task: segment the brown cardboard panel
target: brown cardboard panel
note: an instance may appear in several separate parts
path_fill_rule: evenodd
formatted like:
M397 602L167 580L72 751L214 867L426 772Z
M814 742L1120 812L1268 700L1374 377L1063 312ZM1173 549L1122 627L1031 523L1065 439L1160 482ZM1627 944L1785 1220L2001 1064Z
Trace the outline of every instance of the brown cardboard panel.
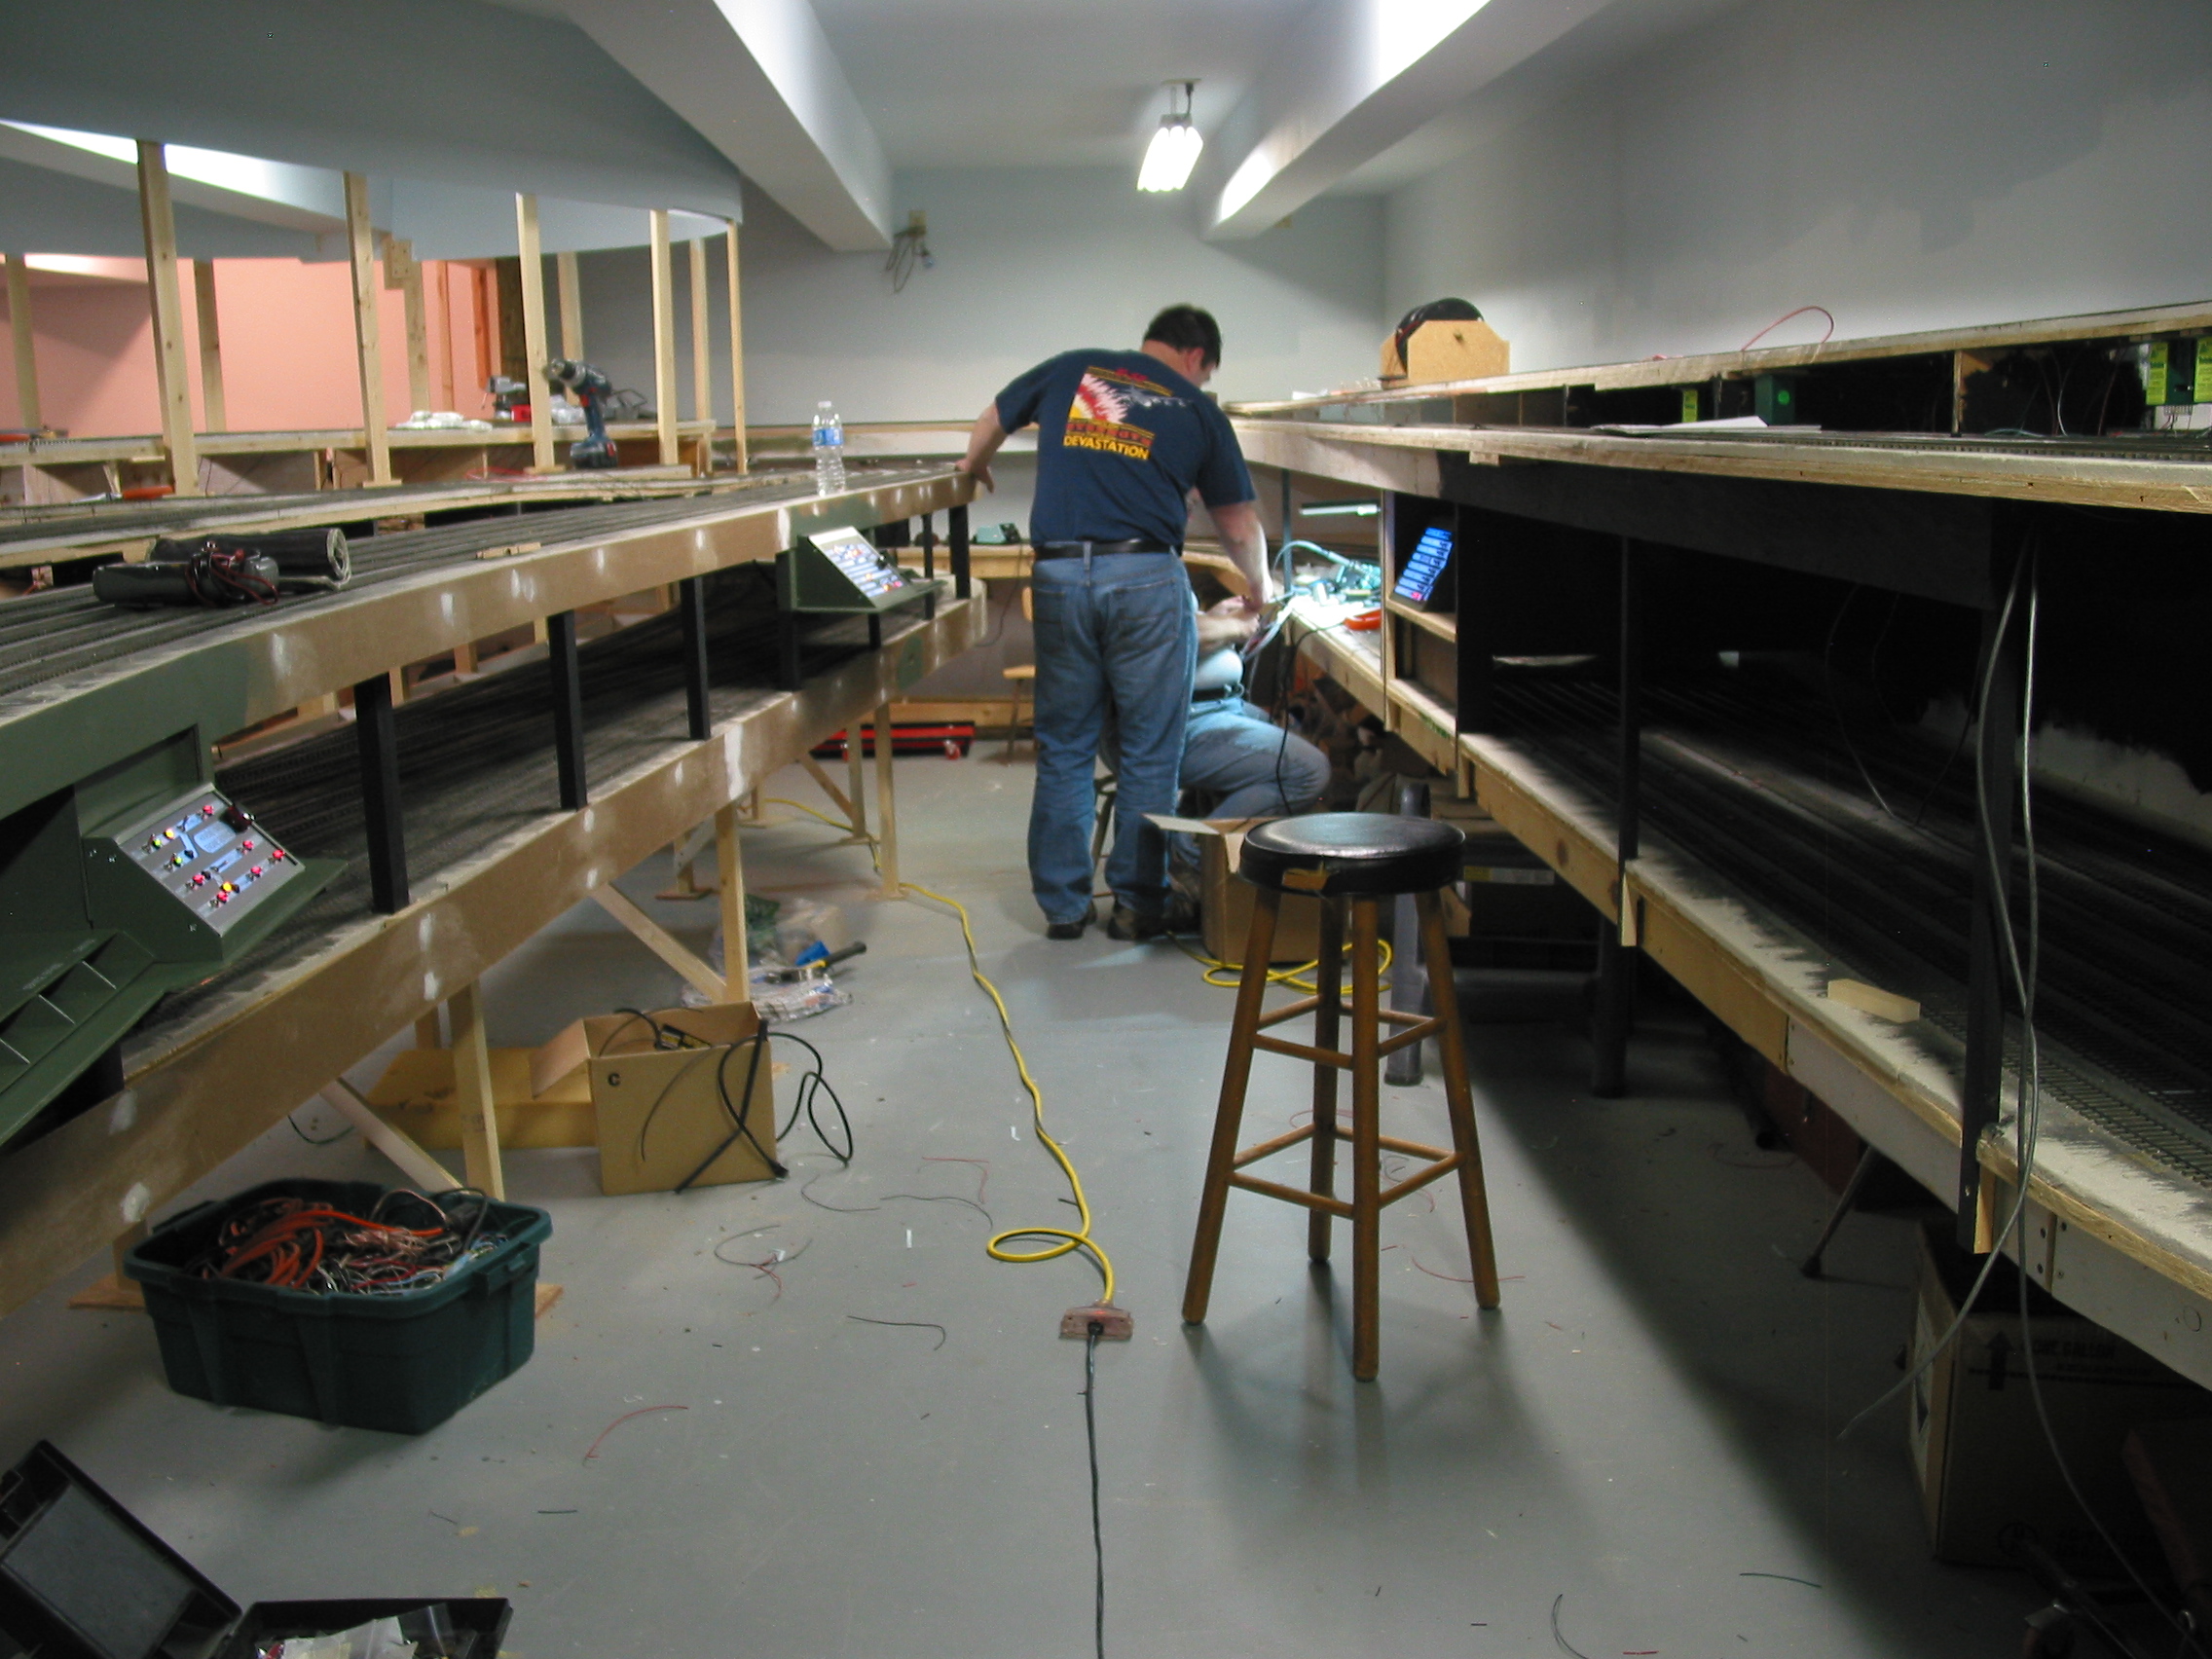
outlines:
M597 1118L602 1191L610 1195L672 1190L688 1178L695 1187L771 1179L773 1173L762 1155L775 1155L774 1073L765 1045L749 1042L761 1027L750 1003L588 1017L583 1023L592 1057L586 1066ZM703 1044L695 1048L657 1049L654 1025ZM753 1135L730 1137L736 1114L742 1114Z
M1385 338L1382 349L1381 373L1384 378L1399 378L1417 384L1485 378L1510 373L1510 346L1486 321L1471 320L1432 320L1421 325L1407 339L1404 362L1398 360L1394 335Z

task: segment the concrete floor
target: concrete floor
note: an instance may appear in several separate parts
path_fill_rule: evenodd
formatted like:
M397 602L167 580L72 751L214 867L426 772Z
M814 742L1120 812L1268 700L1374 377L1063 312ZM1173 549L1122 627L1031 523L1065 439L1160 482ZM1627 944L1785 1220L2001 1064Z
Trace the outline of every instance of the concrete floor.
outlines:
M1186 1330L1176 1316L1231 1000L1170 947L1044 941L1021 868L1029 766L983 757L900 761L903 872L966 902L1060 1134L1082 1170L1137 1324L1134 1343L1101 1348L1098 1382L1110 1650L1121 1655L2000 1655L2017 1652L2026 1580L1931 1565L1895 1409L1841 1445L1836 1427L1891 1382L1907 1322L1910 1236L1902 1223L1855 1218L1818 1284L1793 1268L1827 1200L1803 1165L1754 1148L1691 1020L1654 1021L1633 1051L1634 1099L1594 1101L1567 1011L1470 1033L1506 1306L1475 1315L1457 1222L1416 1198L1386 1218L1382 1380L1355 1385L1346 1372L1348 1304L1304 1263L1302 1214L1246 1195L1233 1202L1209 1325ZM411 1440L207 1406L169 1394L141 1317L68 1311L62 1302L100 1263L0 1324L0 1459L49 1436L237 1598L504 1593L518 1605L507 1647L519 1659L609 1654L1017 1656L1088 1652L1091 1584L1080 1346L1054 1336L1061 1309L1093 1299L1096 1277L1072 1261L1016 1269L984 1257L985 1217L944 1196L978 1199L998 1227L1071 1217L949 916L922 903L869 904L866 855L779 807L788 825L746 834L755 890L846 901L869 950L848 976L856 1004L795 1028L823 1048L859 1137L849 1171L794 1134L790 1184L606 1199L589 1150L510 1155L510 1196L553 1212L544 1272L567 1288L528 1367L433 1432ZM525 948L487 982L496 1042L535 1043L580 1012L675 998L676 979L590 906ZM356 1137L312 1148L281 1125L206 1186L221 1195L280 1173L390 1179ZM1263 1055L1247 1124L1263 1133L1304 1103L1301 1069ZM1442 1139L1441 1092L1433 1086L1384 1091L1397 1132ZM713 1252L745 1261L785 1248L782 1286ZM662 905L671 926L696 935L709 906ZM666 879L659 865L625 883L641 897ZM796 771L772 793L816 798Z

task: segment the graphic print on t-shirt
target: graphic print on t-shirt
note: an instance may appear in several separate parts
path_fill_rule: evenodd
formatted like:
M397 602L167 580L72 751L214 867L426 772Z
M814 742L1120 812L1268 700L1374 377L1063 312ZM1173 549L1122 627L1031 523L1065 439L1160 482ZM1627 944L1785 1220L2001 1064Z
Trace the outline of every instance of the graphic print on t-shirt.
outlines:
M1182 405L1184 401L1157 383L1135 374L1111 369L1089 368L1081 377L1061 440L1065 446L1096 450L1142 461L1149 460L1155 432L1126 421L1131 408Z

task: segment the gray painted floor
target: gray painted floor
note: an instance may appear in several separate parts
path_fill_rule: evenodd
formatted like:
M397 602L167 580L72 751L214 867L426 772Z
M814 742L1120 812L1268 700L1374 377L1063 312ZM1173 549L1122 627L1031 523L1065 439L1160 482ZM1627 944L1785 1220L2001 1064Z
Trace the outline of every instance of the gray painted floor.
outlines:
M1231 1000L1171 948L1043 941L1021 871L1027 764L902 760L905 874L966 900L1059 1132L1087 1180L1137 1335L1101 1350L1098 1382L1110 1651L1126 1656L1333 1654L1996 1655L2017 1653L2026 1581L1930 1564L1896 1410L1840 1445L1836 1426L1890 1382L1906 1326L1911 1239L1901 1223L1855 1218L1815 1284L1792 1267L1826 1200L1802 1165L1755 1148L1689 1023L1646 1031L1634 1050L1635 1099L1599 1103L1583 1091L1587 1051L1564 1015L1475 1028L1471 1047L1507 1295L1500 1314L1475 1315L1457 1223L1416 1198L1386 1218L1382 1381L1357 1386L1346 1373L1347 1304L1306 1269L1301 1213L1243 1195L1232 1206L1209 1325L1187 1331L1176 1312ZM868 904L866 855L780 807L790 824L746 835L754 888L847 901L870 949L848 976L857 1003L796 1028L823 1048L859 1137L849 1171L795 1135L793 1183L610 1200L598 1195L591 1151L511 1155L510 1195L553 1211L545 1273L567 1287L529 1366L434 1432L410 1440L203 1406L167 1392L143 1319L65 1310L65 1285L0 1325L0 1458L50 1436L239 1599L497 1591L518 1604L508 1648L521 1659L605 1654L1000 1656L1088 1653L1091 1584L1080 1345L1055 1339L1057 1315L1097 1289L1075 1261L1014 1269L984 1257L985 1218L945 1196L980 1200L999 1227L1071 1217L948 915L921 903ZM581 1012L674 996L676 980L591 907L520 951L488 984L497 1042L535 1043ZM355 1138L312 1148L281 1125L207 1186L218 1194L283 1172L390 1178ZM1286 1122L1305 1097L1299 1067L1263 1055L1248 1122L1256 1133ZM1434 1086L1384 1091L1397 1132L1443 1137ZM791 1253L780 1282L715 1257ZM709 906L661 906L672 927L697 934ZM667 876L652 865L625 884L642 898ZM796 771L775 792L816 799Z

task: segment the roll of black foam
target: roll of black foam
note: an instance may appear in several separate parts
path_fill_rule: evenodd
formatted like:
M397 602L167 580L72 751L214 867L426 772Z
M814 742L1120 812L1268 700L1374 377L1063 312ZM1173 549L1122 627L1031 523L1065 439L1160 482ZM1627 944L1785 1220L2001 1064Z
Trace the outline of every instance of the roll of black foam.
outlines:
M350 549L344 531L334 528L318 528L253 534L215 533L184 538L160 538L153 543L148 563L183 563L203 552L222 553L242 552L274 561L283 584L344 585L350 576Z

